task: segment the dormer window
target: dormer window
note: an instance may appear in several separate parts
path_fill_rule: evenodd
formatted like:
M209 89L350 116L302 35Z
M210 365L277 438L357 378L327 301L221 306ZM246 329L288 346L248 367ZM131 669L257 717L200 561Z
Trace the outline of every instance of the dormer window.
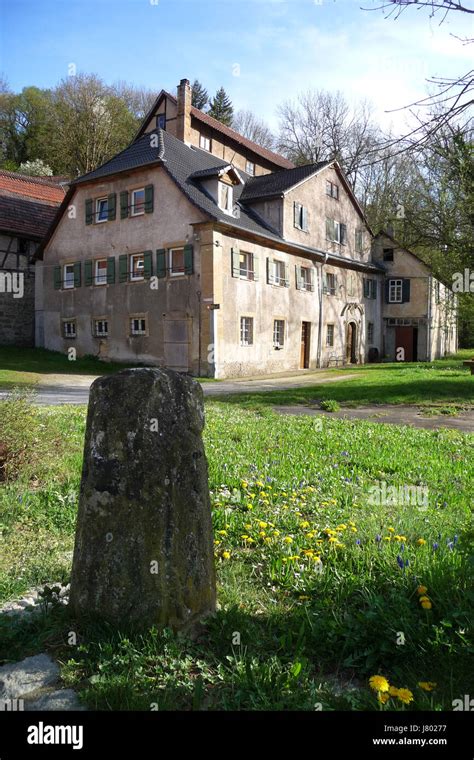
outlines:
M232 186L227 184L223 182L218 182L219 190L219 207L225 212L231 214L233 207L233 190Z

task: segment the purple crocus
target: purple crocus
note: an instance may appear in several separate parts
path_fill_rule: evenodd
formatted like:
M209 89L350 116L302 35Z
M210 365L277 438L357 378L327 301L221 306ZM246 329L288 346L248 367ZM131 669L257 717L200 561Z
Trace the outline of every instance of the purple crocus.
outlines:
M377 534L375 538L375 541L378 543L380 543L382 539L382 536L379 534Z
M439 544L436 542L435 541L432 545L433 551L435 551L439 548Z
M405 566L403 560L400 555L397 555L397 562L398 566L402 569L404 569Z
M355 542L357 546L358 544L360 547L361 543L361 541L358 537Z

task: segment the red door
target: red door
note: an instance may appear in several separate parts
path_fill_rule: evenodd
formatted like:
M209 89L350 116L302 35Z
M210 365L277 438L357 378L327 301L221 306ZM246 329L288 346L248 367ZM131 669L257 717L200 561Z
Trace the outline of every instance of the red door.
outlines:
M414 358L413 354L414 338L414 328L410 325L405 327L396 327L396 332L395 359L398 361L404 361L411 362ZM402 348L404 352L403 354L398 350Z

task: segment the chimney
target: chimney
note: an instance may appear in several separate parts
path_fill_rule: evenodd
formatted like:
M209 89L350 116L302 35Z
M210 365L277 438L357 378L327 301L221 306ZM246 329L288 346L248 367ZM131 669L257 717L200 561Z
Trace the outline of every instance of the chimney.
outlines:
M177 106L176 137L182 141L189 144L191 143L191 111L192 89L189 80L183 78L177 88Z

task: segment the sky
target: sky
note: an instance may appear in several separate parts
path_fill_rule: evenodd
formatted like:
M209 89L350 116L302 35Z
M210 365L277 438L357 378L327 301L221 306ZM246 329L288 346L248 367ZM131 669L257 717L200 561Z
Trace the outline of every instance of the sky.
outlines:
M52 87L72 71L96 73L109 84L122 80L154 90L175 89L181 78L199 79L212 95L222 85L231 97L235 110L249 108L276 130L278 126L277 105L309 89L340 90L352 105L365 98L373 104L376 117L384 127L403 131L408 114L400 108L426 95L426 78L455 76L472 68L472 46L464 45L456 36L474 36L473 19L465 14L452 14L440 25L438 16L430 20L428 9L409 8L395 21L378 8L383 0L0 0L0 71L15 92L25 86Z

